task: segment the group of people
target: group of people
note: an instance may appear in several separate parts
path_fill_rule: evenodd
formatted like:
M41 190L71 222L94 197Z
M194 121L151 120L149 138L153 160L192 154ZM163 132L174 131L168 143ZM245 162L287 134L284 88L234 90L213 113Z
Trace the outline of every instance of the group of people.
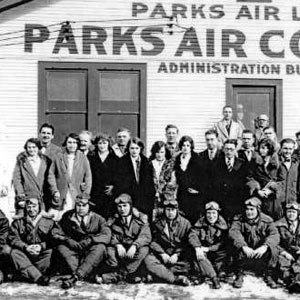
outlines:
M268 125L268 115L258 115L256 132L244 128L232 119L232 108L226 105L223 109L223 118L205 133L206 150L196 154L193 138L184 134L178 142L179 132L177 125L166 125L166 141L158 141L153 144L149 160L144 153L144 144L138 137L131 137L129 129L121 128L116 132L116 144L108 134L101 133L93 137L89 130L67 135L61 148L53 144L54 127L46 123L41 126L38 138L31 138L26 141L23 152L18 155L13 175L16 214L11 226L3 213L0 214L0 254L11 258L11 266L1 265L2 272L11 269L25 280L48 286L52 272L66 272L71 276L63 277L62 288L70 288L79 280L94 280L99 283L158 281L183 285L202 282L208 278L213 288L220 289L222 280L234 275L233 286L238 288L242 287L244 271L249 270L263 276L270 287L275 289L280 282L292 292L300 292L300 261L299 186L300 132L296 133L296 141L286 138L278 142L274 128ZM3 265L8 259L1 259Z

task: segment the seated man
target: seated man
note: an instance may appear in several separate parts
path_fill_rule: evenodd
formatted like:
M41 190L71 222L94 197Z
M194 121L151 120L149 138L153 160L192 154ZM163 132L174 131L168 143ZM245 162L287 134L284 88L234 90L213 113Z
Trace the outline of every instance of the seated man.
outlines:
M188 241L188 233L191 227L190 222L179 214L178 203L173 196L170 196L163 201L163 214L153 223L153 240L150 246L151 252L145 259L146 270L151 274L153 278L164 282L177 284L185 286L191 285L188 279L186 276L190 268L187 251L189 246Z
M243 214L235 216L231 227L229 231L229 237L231 240L236 251L234 254L234 264L236 268L236 278L233 284L234 288L241 288L243 283L243 273L245 269L249 269L255 272L263 273L264 272L267 285L275 289L277 286L272 277L272 273L275 266L278 252L277 247L279 243L279 234L273 222L272 218L266 215L261 212L261 201L255 197L245 200L245 209Z
M212 281L212 287L219 290L220 286L218 275L222 272L224 272L223 268L226 257L226 250L225 245L228 232L228 227L223 217L219 214L220 208L217 202L210 202L205 205L205 216L200 218L192 228L189 234L189 241L195 250L196 257L194 266L196 271L202 276L210 278Z
M290 291L295 291L300 292L300 233L299 210L299 205L296 201L292 203L287 203L285 208L285 215L282 219L278 220L275 224L277 226L280 236L280 242L279 247L280 251L279 260L279 265L280 275Z
M12 249L11 254L11 258L16 271L20 273L22 277L32 282L45 286L49 284L50 277L45 274L49 268L51 260L52 250L54 240L53 238L52 231L55 226L54 221L48 217L45 216L41 211L41 203L38 199L29 197L26 199L25 206L24 217L14 220L11 226L8 237L8 241Z
M106 252L106 247L109 243L111 238L111 233L104 218L90 210L89 194L81 194L76 197L75 209L66 212L59 223L60 228L57 231L55 237L61 240L61 243L57 249L67 264L72 273L71 277L63 281L62 287L66 289L73 287L77 280L88 279L94 270L102 261Z
M108 267L108 271L102 271L103 274L97 278L97 283L109 283L123 281L133 282L137 283L142 280L138 275L139 267L148 253L151 240L151 232L146 215L141 214L136 211L133 214L132 200L130 195L126 194L122 194L114 200L117 207L117 213L111 221L111 228L112 234L111 243L107 250L108 257L106 262Z
M4 276L3 271L8 268L7 267L7 263L9 260L9 255L11 250L9 246L7 244L7 238L9 230L9 222L4 213L0 210L0 284L4 281Z

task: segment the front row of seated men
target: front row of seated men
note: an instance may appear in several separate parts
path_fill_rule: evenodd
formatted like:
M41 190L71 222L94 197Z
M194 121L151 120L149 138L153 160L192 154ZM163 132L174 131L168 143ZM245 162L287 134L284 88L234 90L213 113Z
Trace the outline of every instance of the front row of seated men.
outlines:
M112 283L120 281L139 282L144 278L148 281L172 283L187 286L192 278L199 283L206 279L210 280L212 288L221 288L220 279L231 273L236 275L232 285L236 288L242 287L244 271L248 270L264 276L267 284L272 288L278 287L276 281L280 281L292 292L300 292L300 236L299 207L297 203L287 203L284 217L275 223L270 217L262 213L260 200L254 197L246 200L243 215L236 215L230 227L221 215L218 203L210 202L205 205L205 213L193 226L181 215L176 199L171 195L166 195L163 205L163 211L150 226L147 217L132 207L131 197L125 193L115 199L116 214L106 222L104 218L92 211L88 195L81 194L77 198L74 210L67 211L58 224L41 210L40 200L33 198L27 198L24 217L13 221L11 228L3 213L0 213L0 250L2 271L6 271L8 267L2 264L11 258L13 272L27 281L43 285L49 285L51 271L59 266L64 270L68 269L69 276L63 278L62 288L72 288L78 280L95 280L99 283ZM3 272L0 277L3 281Z

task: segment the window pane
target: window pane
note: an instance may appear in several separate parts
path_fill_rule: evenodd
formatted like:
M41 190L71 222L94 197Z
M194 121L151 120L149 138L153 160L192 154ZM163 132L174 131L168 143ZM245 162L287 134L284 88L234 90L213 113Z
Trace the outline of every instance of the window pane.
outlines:
M98 127L98 131L106 132L114 136L118 129L118 128L123 127L128 128L131 132L132 136L136 136L139 134L138 129L138 115L122 114L123 115L111 114L104 114L99 116Z
M100 79L99 87L100 91L99 92L100 97L100 101L138 101L138 93L139 95L138 86L138 80L139 76L138 72L133 72L111 71L101 71L99 75L99 81Z
M81 101L85 101L86 95L86 85L85 83L86 79L85 73L81 72L71 72L73 71L66 72L54 71L50 71L47 75L47 97L48 101L68 101L72 102L73 101L77 102Z

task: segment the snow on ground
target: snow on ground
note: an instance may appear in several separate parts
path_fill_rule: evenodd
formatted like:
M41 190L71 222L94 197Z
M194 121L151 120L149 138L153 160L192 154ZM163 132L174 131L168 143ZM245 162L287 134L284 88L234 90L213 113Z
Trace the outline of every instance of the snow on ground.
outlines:
M245 277L244 286L240 289L235 289L228 284L222 283L222 289L218 290L211 289L207 283L197 286L183 287L164 284L139 284L133 285L129 284L115 285L104 285L90 284L79 282L76 287L66 291L59 287L60 282L52 278L50 287L40 287L34 284L18 283L5 283L0 286L0 299L7 300L13 299L16 300L49 300L47 299L76 300L82 299L89 300L145 300L199 300L197 299L210 300L216 299L221 300L255 299L264 300L296 300L300 299L300 295L290 295L282 288L274 290L267 287L262 279L247 275Z

